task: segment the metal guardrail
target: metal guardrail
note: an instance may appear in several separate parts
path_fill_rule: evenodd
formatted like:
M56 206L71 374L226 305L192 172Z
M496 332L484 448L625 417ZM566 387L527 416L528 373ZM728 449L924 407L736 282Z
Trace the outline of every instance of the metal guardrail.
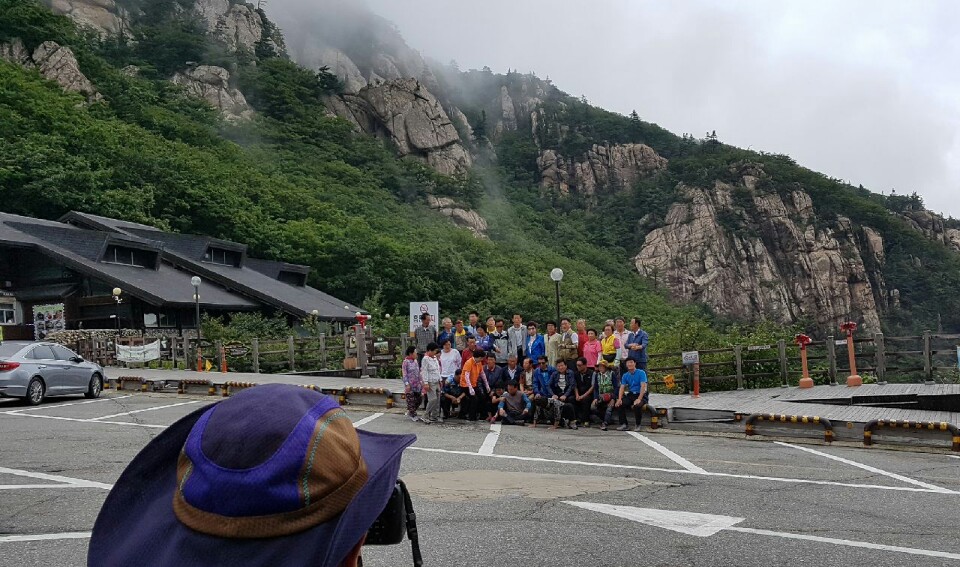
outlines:
M864 436L863 441L864 445L869 446L873 444L873 431L879 428L898 428L910 430L949 431L952 435L952 451L960 451L960 429L956 426L948 422L885 420L879 419L869 421L864 428Z
M828 443L832 442L834 436L832 423L828 419L817 416L774 414L752 414L746 419L745 426L745 434L751 436L756 434L754 423L760 421L800 424L810 424L823 426L824 430L824 440Z

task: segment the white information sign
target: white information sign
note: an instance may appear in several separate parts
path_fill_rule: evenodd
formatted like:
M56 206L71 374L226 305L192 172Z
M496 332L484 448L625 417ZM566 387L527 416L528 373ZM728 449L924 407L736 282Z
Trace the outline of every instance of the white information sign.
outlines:
M682 361L683 365L690 365L699 364L700 360L698 351L691 351L687 352L682 352Z
M431 319L431 326L438 327L437 322L439 311L439 302L410 302L410 321L409 330L412 334L417 327L422 325L422 315L430 315Z

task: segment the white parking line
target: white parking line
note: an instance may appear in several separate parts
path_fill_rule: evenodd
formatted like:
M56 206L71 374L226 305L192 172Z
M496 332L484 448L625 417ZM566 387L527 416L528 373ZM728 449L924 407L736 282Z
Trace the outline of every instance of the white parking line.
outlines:
M699 473L707 473L704 469L695 465L686 459L675 453L669 449L641 434L634 432L626 432L629 434L660 453L690 472Z
M26 485L0 485L0 489L25 488L67 488L71 487L82 488L99 488L108 490L112 489L113 485L93 481L38 472L0 467L0 474L19 476L61 483L62 484Z
M882 470L875 467L812 449L788 443L778 441L774 443L784 446L789 447L817 455L846 464L874 473L884 475L909 484L922 487L935 492L950 493L956 493L956 492L934 485L917 480L894 473Z
M120 413L90 419L85 421L94 422L98 422L103 420L145 412L158 410L182 406L200 403L203 402L196 400L198 401L190 401L167 405L161 406L157 406Z
M132 394L115 397L107 397L84 401L61 404L49 404L7 411L1 413L10 414L20 414L20 412L47 409L56 409L60 408L94 403L122 399L132 397Z
M64 532L66 533L52 534L20 535L14 535L0 536L0 543L13 542L24 542L50 540L77 539L86 539L91 537L91 532Z
M29 414L12 413L7 415L14 417L35 418L66 421L93 424L109 424L140 427L164 429L168 426L163 425L145 424L133 422L100 421L96 421L88 419L84 419L56 416Z
M478 452L479 455L483 455L490 456L494 454L494 450L499 438L501 432L502 424L498 423L491 424L490 430Z
M960 492L946 490L941 488L929 489L917 487L889 486L840 482L809 479L770 477L729 473L707 472L697 472L684 469L669 469L632 465L628 465L567 460L561 460L500 454L484 455L473 452L411 446L407 450L488 458L582 466L646 471L683 474L691 474L701 476L731 478L762 481L778 482L790 484L808 484L826 486L835 486L851 488L922 493L932 493L944 495L958 495Z
M385 414L381 412L382 413L376 413L369 416L352 423L357 428L371 422Z

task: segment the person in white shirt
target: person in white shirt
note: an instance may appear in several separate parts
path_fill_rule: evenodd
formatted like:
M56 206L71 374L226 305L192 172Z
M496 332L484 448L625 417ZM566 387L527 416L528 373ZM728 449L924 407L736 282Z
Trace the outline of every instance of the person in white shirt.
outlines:
M630 338L631 332L625 325L625 319L622 317L617 317L615 320L614 336L616 336L620 346L618 351L617 360L620 360L621 373L626 372L626 362L627 354L626 341Z
M442 349L439 355L440 369L441 378L445 381L449 381L454 377L457 370L461 369L462 363L462 354L458 351L452 348L452 341L447 340L441 343Z
M508 339L508 349L512 354L516 354L521 364L525 354L524 343L526 336L526 328L522 323L522 317L518 314L514 314L512 318L513 326L507 329Z
M442 421L440 414L440 400L442 393L442 388L443 380L441 376L441 363L438 357L439 348L436 343L431 342L427 345L425 354L421 361L421 377L423 381L424 394L428 400L424 422L429 423L436 420Z

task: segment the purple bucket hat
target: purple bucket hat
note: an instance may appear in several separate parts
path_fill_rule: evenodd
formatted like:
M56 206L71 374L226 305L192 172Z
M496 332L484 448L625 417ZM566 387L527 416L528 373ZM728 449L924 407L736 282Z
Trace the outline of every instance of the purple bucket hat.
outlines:
M417 439L412 435L385 435L356 430L334 398L304 388L286 385L264 385L244 390L232 397L180 419L153 440L132 460L109 494L94 525L88 553L89 567L137 565L190 567L222 565L332 567L338 566L374 523L394 492L403 450Z

